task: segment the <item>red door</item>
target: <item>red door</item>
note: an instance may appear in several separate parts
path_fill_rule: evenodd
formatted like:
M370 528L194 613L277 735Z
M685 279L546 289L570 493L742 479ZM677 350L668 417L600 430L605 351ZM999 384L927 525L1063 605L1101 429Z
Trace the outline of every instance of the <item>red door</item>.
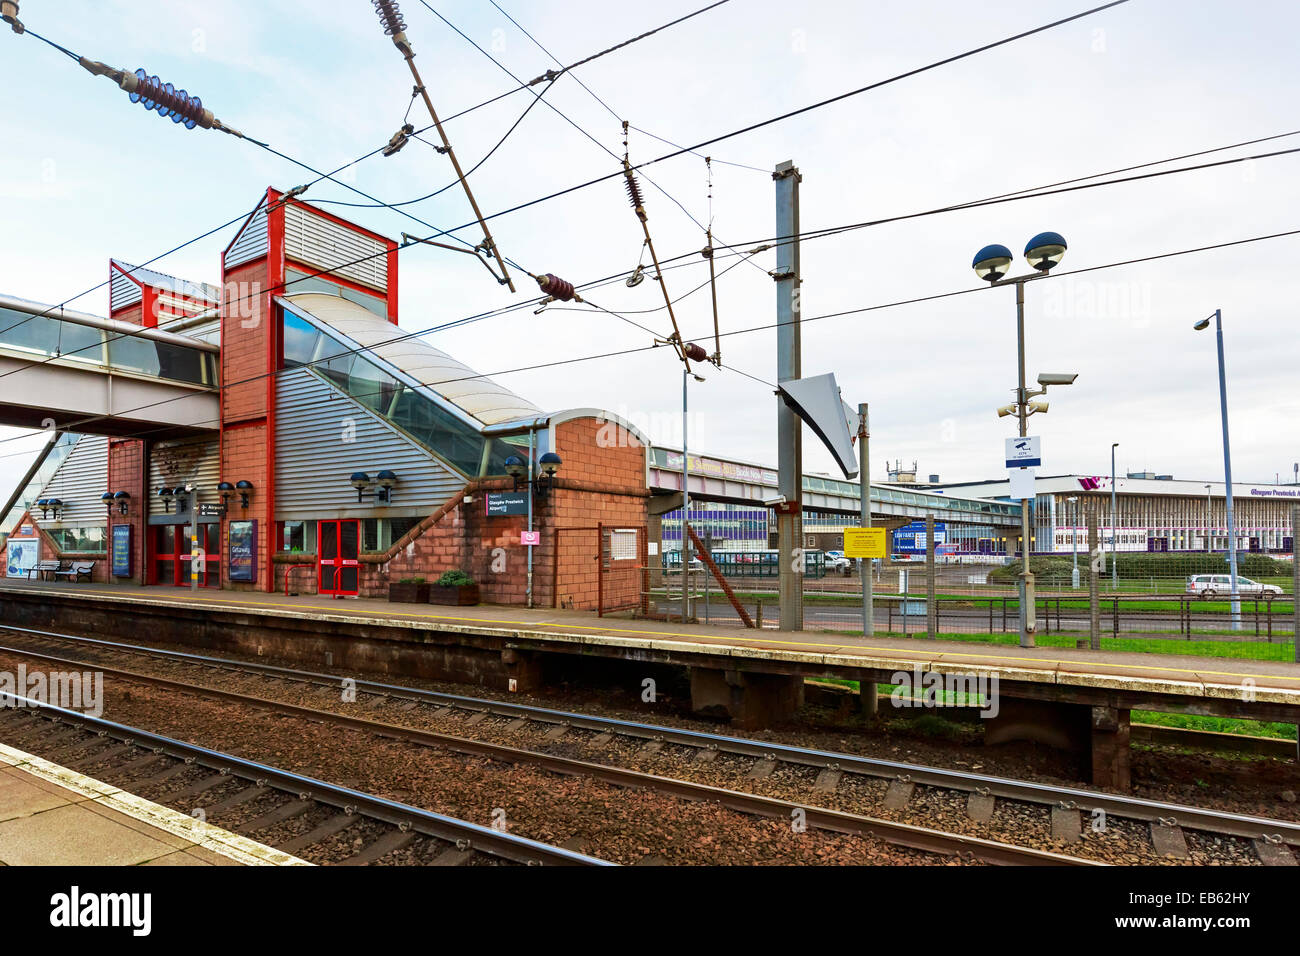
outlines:
M359 594L359 563L360 519L318 521L318 593L339 596Z
M152 584L189 587L190 583L190 527L186 525L158 525L153 527L152 544L153 571ZM219 525L214 523L198 526L199 546L203 549L205 558L199 572L199 587L220 587L220 554Z

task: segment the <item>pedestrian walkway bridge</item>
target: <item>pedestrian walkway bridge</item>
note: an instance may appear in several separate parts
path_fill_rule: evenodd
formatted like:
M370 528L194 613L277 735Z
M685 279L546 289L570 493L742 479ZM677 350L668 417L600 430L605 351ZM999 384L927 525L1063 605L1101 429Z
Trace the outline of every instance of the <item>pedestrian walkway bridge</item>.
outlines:
M187 336L0 295L0 424L29 428L164 439L217 430L219 424L218 373L219 346Z

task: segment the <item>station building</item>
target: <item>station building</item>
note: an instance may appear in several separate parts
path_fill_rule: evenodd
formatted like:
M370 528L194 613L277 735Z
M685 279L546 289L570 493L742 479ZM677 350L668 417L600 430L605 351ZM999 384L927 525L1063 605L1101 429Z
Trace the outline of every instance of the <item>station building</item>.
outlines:
M222 254L220 289L110 260L109 319L0 298L0 361L20 371L0 393L0 415L6 423L38 428L54 404L56 433L0 515L11 576L38 560L94 561L93 580L190 587L192 554L200 587L381 596L393 582L461 569L479 584L482 600L511 604L533 603L585 608L631 601L629 594L600 594L595 554L609 567L643 554L647 516L647 441L634 427L597 408L545 411L398 326L398 259L396 242L269 188ZM112 395L139 388L168 389L163 398L126 407ZM60 374L70 378L59 395L41 393ZM566 536L583 548L556 548Z

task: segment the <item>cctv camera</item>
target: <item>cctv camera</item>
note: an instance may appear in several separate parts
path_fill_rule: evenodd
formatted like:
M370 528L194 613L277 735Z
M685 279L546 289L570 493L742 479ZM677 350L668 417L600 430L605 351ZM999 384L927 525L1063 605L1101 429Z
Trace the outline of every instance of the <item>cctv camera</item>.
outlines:
M762 499L765 506L772 507L785 504L787 500L786 495L776 495Z
M1043 386L1056 385L1072 385L1077 378L1077 373L1040 373L1037 379L1038 383Z

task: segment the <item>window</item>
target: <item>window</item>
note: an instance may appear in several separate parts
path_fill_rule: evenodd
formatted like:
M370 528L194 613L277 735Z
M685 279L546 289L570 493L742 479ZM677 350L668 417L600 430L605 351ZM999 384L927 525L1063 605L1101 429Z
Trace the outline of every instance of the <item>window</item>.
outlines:
M420 518L368 518L362 520L362 551L370 553L384 552L420 522Z
M49 533L62 553L97 553L106 551L107 530L105 525L94 526L74 527L50 529Z
M314 553L316 549L316 521L284 521L282 527L280 546L282 551L294 553Z
M637 532L633 530L612 530L610 534L610 560L634 560L637 556Z

